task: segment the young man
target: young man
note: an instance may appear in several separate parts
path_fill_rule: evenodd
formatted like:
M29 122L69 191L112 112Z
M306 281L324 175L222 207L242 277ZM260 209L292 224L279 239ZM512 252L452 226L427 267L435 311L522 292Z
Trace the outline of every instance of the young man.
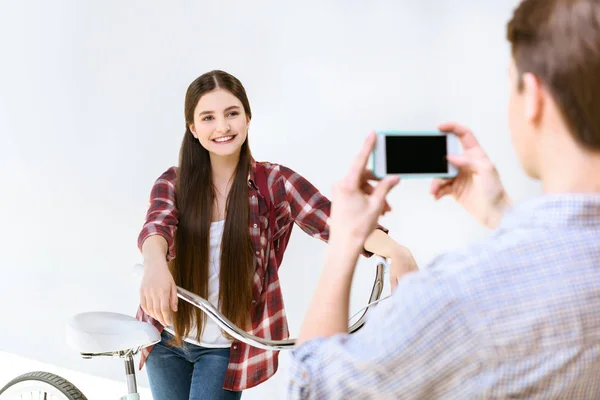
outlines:
M398 180L388 177L367 193L362 191L369 176L364 170L375 139L371 134L347 176L337 185L333 198L330 242L322 276L301 330L298 348L294 351L288 394L290 398L325 399L422 399L531 398L592 399L600 396L600 171L600 0L524 0L516 9L507 29L513 53L510 68L510 128L515 148L526 174L543 182L543 196L512 207L496 171L472 133L466 128L452 122L439 127L460 137L465 153L449 160L460 168L460 175L452 181L435 181L431 189L436 199L449 194L481 222L496 230L490 240L438 258L427 268L405 274L389 301L379 304L363 329L351 337L347 333L349 291L356 262L364 241L382 213L385 197Z

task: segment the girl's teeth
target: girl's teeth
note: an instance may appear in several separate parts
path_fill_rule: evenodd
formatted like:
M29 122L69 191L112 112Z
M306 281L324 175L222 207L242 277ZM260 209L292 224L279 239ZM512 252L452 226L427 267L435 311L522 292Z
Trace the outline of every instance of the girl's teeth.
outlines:
M232 139L231 135L230 137L225 137L217 139L214 140L217 142L224 142L228 141Z

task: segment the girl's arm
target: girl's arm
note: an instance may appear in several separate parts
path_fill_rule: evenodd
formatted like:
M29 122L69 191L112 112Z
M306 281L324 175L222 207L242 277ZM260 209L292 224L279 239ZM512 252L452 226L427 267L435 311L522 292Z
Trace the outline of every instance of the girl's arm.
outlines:
M317 190L311 183L299 174L284 166L278 166L282 177L293 220L303 231L312 236L328 242L329 238L329 227L328 220L331 209L331 201ZM363 250L363 256L370 257L373 253L391 259L393 266L395 260L397 266L409 264L416 264L409 250L391 238L388 234L388 230L379 225L366 240ZM392 289L396 286L396 275L392 266L391 271Z

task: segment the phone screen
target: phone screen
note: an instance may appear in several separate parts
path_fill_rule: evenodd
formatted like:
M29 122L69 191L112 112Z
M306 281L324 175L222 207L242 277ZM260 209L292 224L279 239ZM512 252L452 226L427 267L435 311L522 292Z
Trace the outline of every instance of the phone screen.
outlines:
M448 163L446 158L447 152L447 139L445 135L418 136L404 135L391 135L386 137L385 145L386 151L386 166L388 174L403 174L448 173Z

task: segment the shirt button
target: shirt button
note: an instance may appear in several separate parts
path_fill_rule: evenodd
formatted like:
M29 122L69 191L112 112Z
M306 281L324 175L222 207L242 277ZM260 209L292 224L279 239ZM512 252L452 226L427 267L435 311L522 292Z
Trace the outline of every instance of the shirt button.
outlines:
M256 251L256 254L259 255L260 253L260 251Z
M237 345L233 345L233 348L234 350L237 349Z
M255 227L253 228L257 228L257 224L252 225Z

